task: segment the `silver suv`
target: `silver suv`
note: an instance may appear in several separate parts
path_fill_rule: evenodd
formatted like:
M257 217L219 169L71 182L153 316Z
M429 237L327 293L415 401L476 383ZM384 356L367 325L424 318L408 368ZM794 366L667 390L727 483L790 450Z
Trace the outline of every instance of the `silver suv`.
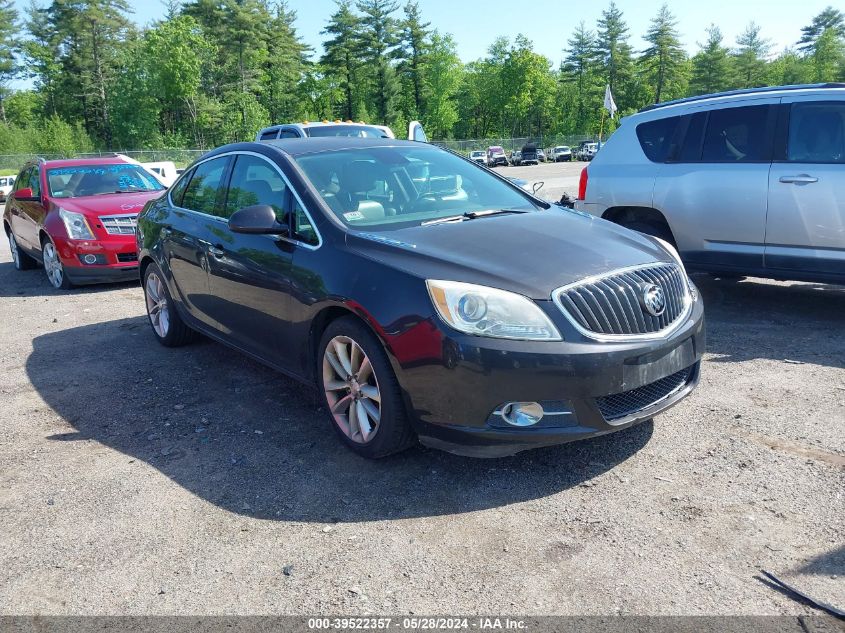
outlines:
M625 119L590 165L582 171L576 208L673 243L690 269L716 273L823 282L845 282L845 84L820 84L744 90L691 98L650 106Z

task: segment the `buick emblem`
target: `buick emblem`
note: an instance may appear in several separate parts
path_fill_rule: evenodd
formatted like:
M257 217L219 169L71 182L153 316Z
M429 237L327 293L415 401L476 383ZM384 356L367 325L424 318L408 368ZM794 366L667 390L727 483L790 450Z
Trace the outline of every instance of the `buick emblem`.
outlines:
M644 308L651 316L658 317L664 313L666 308L666 301L665 294L661 286L654 284L643 284L641 287L642 292L641 297L641 301Z

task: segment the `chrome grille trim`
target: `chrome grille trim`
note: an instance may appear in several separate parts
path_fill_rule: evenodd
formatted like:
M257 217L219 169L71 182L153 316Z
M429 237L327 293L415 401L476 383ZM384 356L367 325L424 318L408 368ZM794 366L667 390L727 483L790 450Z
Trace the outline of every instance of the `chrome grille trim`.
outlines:
M134 235L136 231L138 213L132 213L130 214L122 214L107 216L100 216L98 220L109 235Z
M658 339L667 337L682 324L691 311L692 303L685 272L679 264L668 262L659 262L618 269L584 279L554 290L552 294L553 301L577 330L586 337L601 341L620 341ZM666 299L666 310L659 316L653 316L642 309L638 289L643 283L653 283L662 286Z

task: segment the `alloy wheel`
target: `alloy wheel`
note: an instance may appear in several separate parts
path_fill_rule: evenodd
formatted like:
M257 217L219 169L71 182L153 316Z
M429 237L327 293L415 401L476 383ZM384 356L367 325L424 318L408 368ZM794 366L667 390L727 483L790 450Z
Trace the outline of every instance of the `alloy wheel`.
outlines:
M151 272L147 277L145 288L145 295L147 311L153 328L157 335L161 338L165 338L169 332L170 326L170 319L167 296L162 281L155 272Z
M381 395L378 382L369 359L361 346L352 339L345 336L335 336L326 346L323 356L323 384L327 402L335 422L347 437L354 442L364 444L372 440L378 431L381 417Z
M11 231L8 236L9 244L10 249L13 262L16 268L20 268L19 255L17 245L14 237Z
M55 288L61 288L63 283L64 277L63 267L55 247L52 242L48 241L44 243L43 252L43 260L45 271L50 282Z

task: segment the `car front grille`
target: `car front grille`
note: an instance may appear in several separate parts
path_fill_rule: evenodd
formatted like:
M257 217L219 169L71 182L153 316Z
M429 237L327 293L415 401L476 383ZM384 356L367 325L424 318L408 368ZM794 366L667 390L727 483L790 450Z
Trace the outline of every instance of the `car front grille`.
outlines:
M117 260L122 263L137 262L137 252L133 252L129 253L117 253Z
M668 398L682 389L689 382L693 375L694 365L676 373L646 385L628 391L597 398L596 403L602 415L606 421L616 420L641 411Z
M106 232L111 235L134 235L136 230L137 220L138 214L121 214L123 215L105 216L101 216L99 220Z
M559 289L552 294L558 306L584 335L597 338L608 337L645 337L659 335L672 328L688 313L690 306L689 293L684 271L675 263L650 265L614 271L602 276L589 278ZM666 308L657 317L647 309L644 295L653 285L661 288Z

